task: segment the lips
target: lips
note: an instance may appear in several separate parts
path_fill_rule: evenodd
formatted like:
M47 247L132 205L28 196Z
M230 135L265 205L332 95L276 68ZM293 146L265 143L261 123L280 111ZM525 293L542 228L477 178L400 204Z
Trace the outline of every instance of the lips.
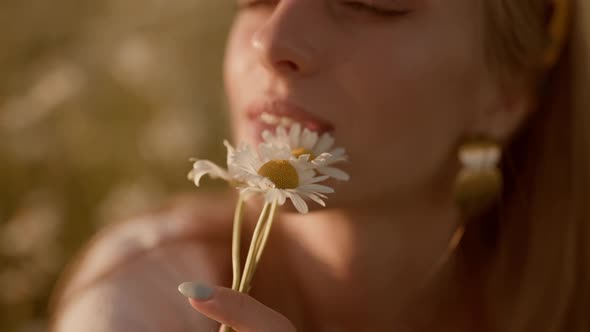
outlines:
M279 125L289 128L293 123L297 122L301 124L303 128L316 132L321 135L326 132L330 132L334 130L334 126L329 122L311 114L302 108L288 101L280 100L264 100L253 103L247 108L246 113L249 120L253 121L260 134L264 130L269 130L273 131Z

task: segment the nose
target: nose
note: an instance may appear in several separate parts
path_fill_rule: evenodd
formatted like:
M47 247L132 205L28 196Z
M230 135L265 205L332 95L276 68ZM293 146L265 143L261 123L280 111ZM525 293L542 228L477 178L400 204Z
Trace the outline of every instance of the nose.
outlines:
M277 4L273 12L263 24L254 32L251 42L252 47L256 50L259 60L267 69L281 75L298 76L308 75L317 70L317 65L315 51L310 39L310 31L305 28L309 26L309 10L301 7L298 8L295 1L284 1Z

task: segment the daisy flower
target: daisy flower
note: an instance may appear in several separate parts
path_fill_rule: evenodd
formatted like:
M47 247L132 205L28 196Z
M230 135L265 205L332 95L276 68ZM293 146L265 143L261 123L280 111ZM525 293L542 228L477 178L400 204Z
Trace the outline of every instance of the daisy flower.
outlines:
M310 155L301 155L295 159L288 147L264 143L259 145L259 158L254 154L249 154L245 151L241 151L236 154L236 161L248 160L247 164L238 162L239 168L246 173L248 186L241 190L243 194L256 193L264 193L266 202L277 200L279 205L283 205L288 197L300 213L308 213L308 207L302 197L307 197L321 205L326 206L322 198L328 198L323 194L335 192L332 188L316 183L328 179L329 175L316 176L317 166L309 161Z
M208 160L196 160L188 177L198 186L201 177L207 174L214 178L221 178L236 185L244 197L257 193L264 194L266 204L276 201L278 205L283 205L288 197L299 213L308 213L308 207L303 198L308 198L325 207L323 199L327 199L325 194L335 192L332 188L317 183L328 179L329 175L316 176L316 170L320 166L310 161L310 154L305 154L294 157L290 148L285 145L266 143L259 144L258 153L246 144L241 144L236 150L227 141L223 141L228 150L227 159L228 169L226 170ZM329 153L323 157L330 158Z
M209 175L212 179L220 178L231 183L240 182L238 174L239 174L239 170L234 167L235 163L233 161L235 157L236 151L227 140L224 140L224 144L227 149L227 154L226 161L227 159L228 170L225 169L208 160L199 160L192 158L189 160L194 162L192 170L188 174L188 179L194 182L197 187L200 185L200 179L205 175ZM244 146L239 147L242 149L248 148Z
M294 123L290 128L288 133L284 126L277 126L275 134L269 131L265 131L261 134L266 143L277 145L287 145L291 150L292 156L297 157L307 154L310 156L309 159L316 167L317 171L322 174L327 175L336 179L346 181L351 177L346 172L331 166L338 162L346 161L348 157L344 148L333 148L335 140L331 134L325 133L320 136L317 132L311 131L306 128L302 128L300 123Z

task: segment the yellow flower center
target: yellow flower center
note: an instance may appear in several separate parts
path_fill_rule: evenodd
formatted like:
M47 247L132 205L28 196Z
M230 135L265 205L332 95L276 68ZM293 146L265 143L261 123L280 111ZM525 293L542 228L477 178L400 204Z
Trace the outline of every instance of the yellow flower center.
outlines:
M311 155L309 159L310 161L315 159L315 157L312 152L302 147L294 149L291 152L293 156L297 158L302 155L307 154Z
M299 180L297 172L295 168L290 164L288 160L272 160L261 166L262 167L258 170L258 174L267 178L271 180L275 184L277 188L282 189L293 189L297 188L299 184Z

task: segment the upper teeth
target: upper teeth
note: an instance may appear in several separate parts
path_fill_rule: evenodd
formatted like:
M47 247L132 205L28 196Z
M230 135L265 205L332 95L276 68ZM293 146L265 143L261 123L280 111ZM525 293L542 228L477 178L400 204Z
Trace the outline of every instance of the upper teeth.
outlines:
M282 116L278 116L268 113L264 112L260 114L260 117L261 121L267 124L272 125L279 125L288 126L292 125L295 121L291 118Z

